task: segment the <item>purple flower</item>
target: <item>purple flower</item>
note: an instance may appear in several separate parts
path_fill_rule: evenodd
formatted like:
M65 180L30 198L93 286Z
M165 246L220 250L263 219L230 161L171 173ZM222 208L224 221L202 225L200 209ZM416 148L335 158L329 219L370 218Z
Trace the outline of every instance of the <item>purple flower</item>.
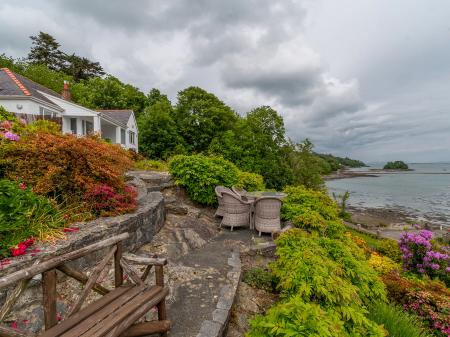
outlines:
M9 131L8 131L3 134L4 138L12 141L17 141L21 138L19 136Z

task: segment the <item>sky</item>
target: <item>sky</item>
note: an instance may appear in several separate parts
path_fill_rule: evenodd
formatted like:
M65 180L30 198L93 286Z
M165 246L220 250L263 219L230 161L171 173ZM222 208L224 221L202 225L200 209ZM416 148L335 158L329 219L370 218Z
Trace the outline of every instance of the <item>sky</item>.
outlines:
M351 157L370 162L397 160L416 162L450 162L450 0L282 0L133 0L126 1L98 0L1 0L0 5L0 52L15 57L24 57L32 46L29 37L43 31L53 35L61 45L63 51L80 55L101 63L106 71L146 92L155 86L176 102L177 92L191 85L198 86L213 93L242 115L260 105L270 105L284 117L288 137L297 142L309 137L316 146L315 151Z

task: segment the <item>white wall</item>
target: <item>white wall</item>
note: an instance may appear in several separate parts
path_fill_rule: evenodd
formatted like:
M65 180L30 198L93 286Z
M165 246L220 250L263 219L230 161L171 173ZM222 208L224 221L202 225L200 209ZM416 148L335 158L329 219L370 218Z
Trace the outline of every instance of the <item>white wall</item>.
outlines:
M127 148L135 150L137 153L138 151L138 130L136 120L134 117L134 115L132 114L129 119L127 124L127 128L126 143ZM129 141L129 131L134 132L135 136L135 142L134 144L130 144Z
M15 113L17 113L39 115L39 108L41 105L31 100L16 100L0 99L0 106L3 106L7 111ZM22 109L19 109L18 106L22 106Z

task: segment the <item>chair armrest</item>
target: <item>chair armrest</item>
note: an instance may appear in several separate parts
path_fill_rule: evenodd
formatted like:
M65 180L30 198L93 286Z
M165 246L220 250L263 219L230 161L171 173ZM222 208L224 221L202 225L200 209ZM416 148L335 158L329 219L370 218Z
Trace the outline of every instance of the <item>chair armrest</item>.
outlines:
M127 254L123 254L123 259L131 263L143 265L163 266L167 264L167 259L165 258L149 257L140 256L129 253L125 253Z

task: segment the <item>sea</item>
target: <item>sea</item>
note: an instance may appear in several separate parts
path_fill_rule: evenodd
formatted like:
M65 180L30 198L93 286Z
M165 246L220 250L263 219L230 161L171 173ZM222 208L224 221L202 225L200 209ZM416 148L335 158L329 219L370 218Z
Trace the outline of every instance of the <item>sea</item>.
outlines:
M350 197L348 201L348 205L358 208L387 208L399 210L409 214L418 219L433 223L450 227L450 163L408 163L409 168L413 170L393 173L383 173L376 177L359 177L331 180L326 182L329 192L338 195L349 191ZM367 172L371 169L381 169L382 165L373 164L368 167L352 169L350 170Z

